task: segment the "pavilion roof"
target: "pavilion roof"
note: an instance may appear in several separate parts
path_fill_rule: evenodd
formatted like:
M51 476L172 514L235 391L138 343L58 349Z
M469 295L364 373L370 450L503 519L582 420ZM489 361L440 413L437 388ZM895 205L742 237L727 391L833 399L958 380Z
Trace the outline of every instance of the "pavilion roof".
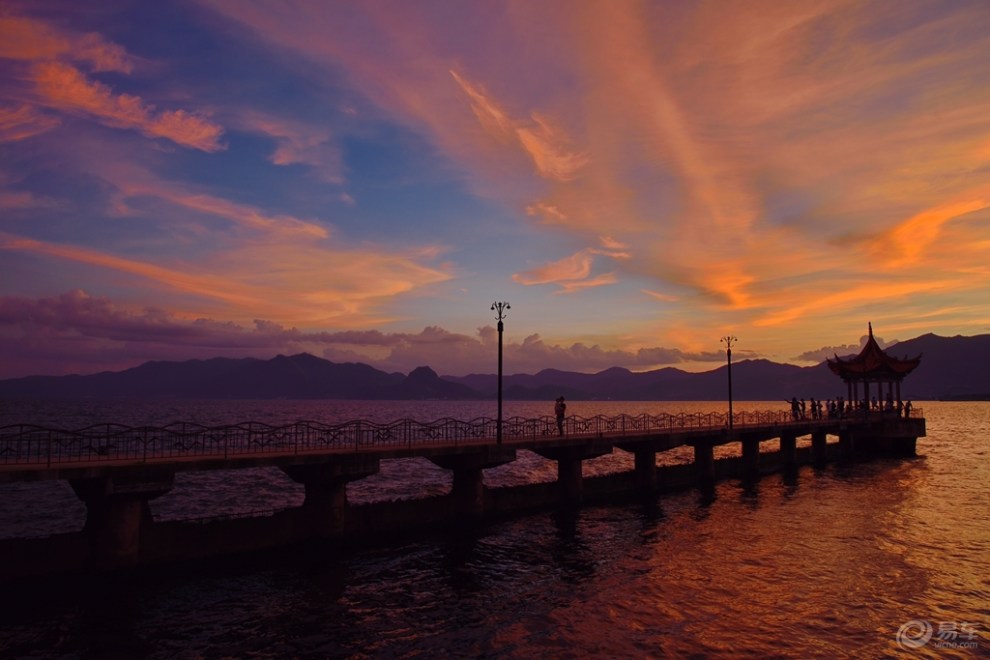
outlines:
M835 359L826 360L830 369L844 380L900 380L914 370L920 364L921 354L914 358L899 359L891 356L881 349L874 338L870 322L869 327L869 334L866 344L858 355L850 358L839 358L836 354Z

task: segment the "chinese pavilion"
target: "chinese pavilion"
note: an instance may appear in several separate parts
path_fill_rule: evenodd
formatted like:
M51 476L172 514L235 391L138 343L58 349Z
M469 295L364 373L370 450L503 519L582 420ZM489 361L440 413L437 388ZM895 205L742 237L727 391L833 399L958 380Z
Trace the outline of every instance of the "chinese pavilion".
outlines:
M900 359L891 356L881 349L874 338L871 323L868 323L869 334L866 344L857 356L843 359L836 355L834 360L827 359L829 368L847 384L849 401L865 401L868 407L870 399L870 383L876 383L878 400L884 400L884 385L887 389L886 398L888 402L901 402L900 384L903 378L913 371L920 363L921 355L910 359ZM861 382L863 387L862 399L860 399L859 386Z

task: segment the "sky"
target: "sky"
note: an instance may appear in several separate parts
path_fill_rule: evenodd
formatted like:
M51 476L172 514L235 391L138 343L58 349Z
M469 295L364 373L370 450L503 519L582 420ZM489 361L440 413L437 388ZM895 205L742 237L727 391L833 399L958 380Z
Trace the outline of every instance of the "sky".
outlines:
M609 368L711 370L726 362L724 337L732 337L732 360L762 358L805 366L857 350L870 322L883 345L931 332L946 336L990 333L990 3L982 0L640 2L635 0L315 1L287 0L65 1L0 1L0 378L123 370L150 361L301 354L402 372L426 365L443 375L497 372L496 302L504 302L504 373L534 373L546 367L591 373Z

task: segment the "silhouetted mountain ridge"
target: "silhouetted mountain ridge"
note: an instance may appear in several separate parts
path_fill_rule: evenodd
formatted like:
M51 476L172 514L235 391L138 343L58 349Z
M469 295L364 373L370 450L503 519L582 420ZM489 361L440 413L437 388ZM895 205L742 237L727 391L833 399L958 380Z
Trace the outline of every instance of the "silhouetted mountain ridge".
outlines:
M496 374L471 374L463 377L441 376L425 365L407 374L385 372L363 363L335 363L307 353L290 356L279 355L269 360L250 358L217 358L179 362L151 361L125 371L55 377L37 376L0 381L0 399L196 398L203 399L357 399L390 400L441 399L495 399L497 390ZM534 374L514 374L503 377L503 399L551 401L561 395L574 400L725 400L728 396L727 365L696 374L670 367L639 373L618 366L593 374L546 369ZM990 398L990 335L944 337L928 334L890 346L886 352L897 357L922 356L921 364L902 384L903 399L928 400L945 398ZM823 398L846 396L846 386L823 363L807 368L757 359L732 363L733 400L787 400L793 396Z

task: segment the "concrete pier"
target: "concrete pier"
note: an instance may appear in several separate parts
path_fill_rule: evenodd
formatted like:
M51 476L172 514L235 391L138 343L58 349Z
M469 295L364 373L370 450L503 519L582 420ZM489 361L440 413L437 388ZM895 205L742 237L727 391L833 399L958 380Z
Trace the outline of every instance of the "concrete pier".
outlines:
M612 443L592 440L584 444L573 446L537 448L533 451L545 458L557 461L558 471L558 482L560 490L561 499L564 503L575 504L582 502L583 490L583 482L582 465L583 461L596 458L613 452Z
M791 433L782 433L780 437L779 448L783 464L786 468L793 468L797 463L796 457L797 441L797 436Z
M705 486L713 484L715 480L714 442L710 439L700 439L693 442L694 450L694 462L697 478L699 483Z
M758 438L748 437L742 439L742 457L745 476L750 479L758 477L760 473L760 441Z
M174 472L160 469L117 470L103 476L87 477L71 479L70 484L76 494L86 505L87 514L84 531L89 547L89 561L95 568L113 568L134 565L139 561L141 532L143 527L152 523L149 501L170 491L174 483Z
M512 513L588 501L614 501L618 497L653 495L673 487L713 487L717 478L738 477L752 479L777 466L860 459L886 455L914 456L917 438L925 435L925 419L874 415L857 419L793 420L782 417L737 426L730 432L722 425L701 425L688 416L691 426L633 418L603 421L597 430L560 436L545 433L546 424L519 425L532 435L505 436L501 444L484 437L453 438L432 429L418 445L402 434L356 435L339 444L323 429L312 444L304 444L280 429L278 439L291 438L291 442L260 451L254 443L242 456L232 452L228 443L217 443L218 452L177 455L172 449L157 456L135 452L109 457L102 453L67 453L67 443L36 443L33 429L22 445L0 438L0 482L66 479L87 506L84 530L47 538L0 540L0 581L47 572L101 570L246 552L323 538L343 542L363 533L386 534L504 516ZM276 465L305 489L303 505L266 516L209 522L153 521L149 501L172 490L176 471L253 468ZM350 506L346 484L378 473L381 460L423 458L453 472L453 485L448 496ZM557 483L537 483L491 489L484 484L484 470L514 461L520 448L557 462ZM584 479L583 462L611 453L615 446L634 455L634 470ZM694 463L657 467L657 453L691 445ZM715 446L740 444L742 457L715 460ZM761 442L780 439L779 461L760 454ZM796 449L797 439L811 435L811 451ZM58 445L62 455L37 455L37 449ZM99 439L86 438L82 448L101 445ZM460 423L450 427L473 432L474 427ZM838 437L838 443L828 444L827 435Z
M453 481L451 495L454 511L459 514L471 517L479 517L484 513L485 493L483 470L510 463L516 459L516 449L499 445L478 448L466 453L430 457L430 460L439 467L453 471Z
M827 433L820 431L815 431L811 433L812 445L813 463L817 466L822 466L828 461L827 452Z
M379 472L380 463L378 458L365 456L337 457L328 462L320 463L283 466L282 470L293 480L304 485L305 491L305 499L302 508L303 518L312 536L326 538L339 536L345 528L348 505L346 491L346 484L351 481L362 479Z

